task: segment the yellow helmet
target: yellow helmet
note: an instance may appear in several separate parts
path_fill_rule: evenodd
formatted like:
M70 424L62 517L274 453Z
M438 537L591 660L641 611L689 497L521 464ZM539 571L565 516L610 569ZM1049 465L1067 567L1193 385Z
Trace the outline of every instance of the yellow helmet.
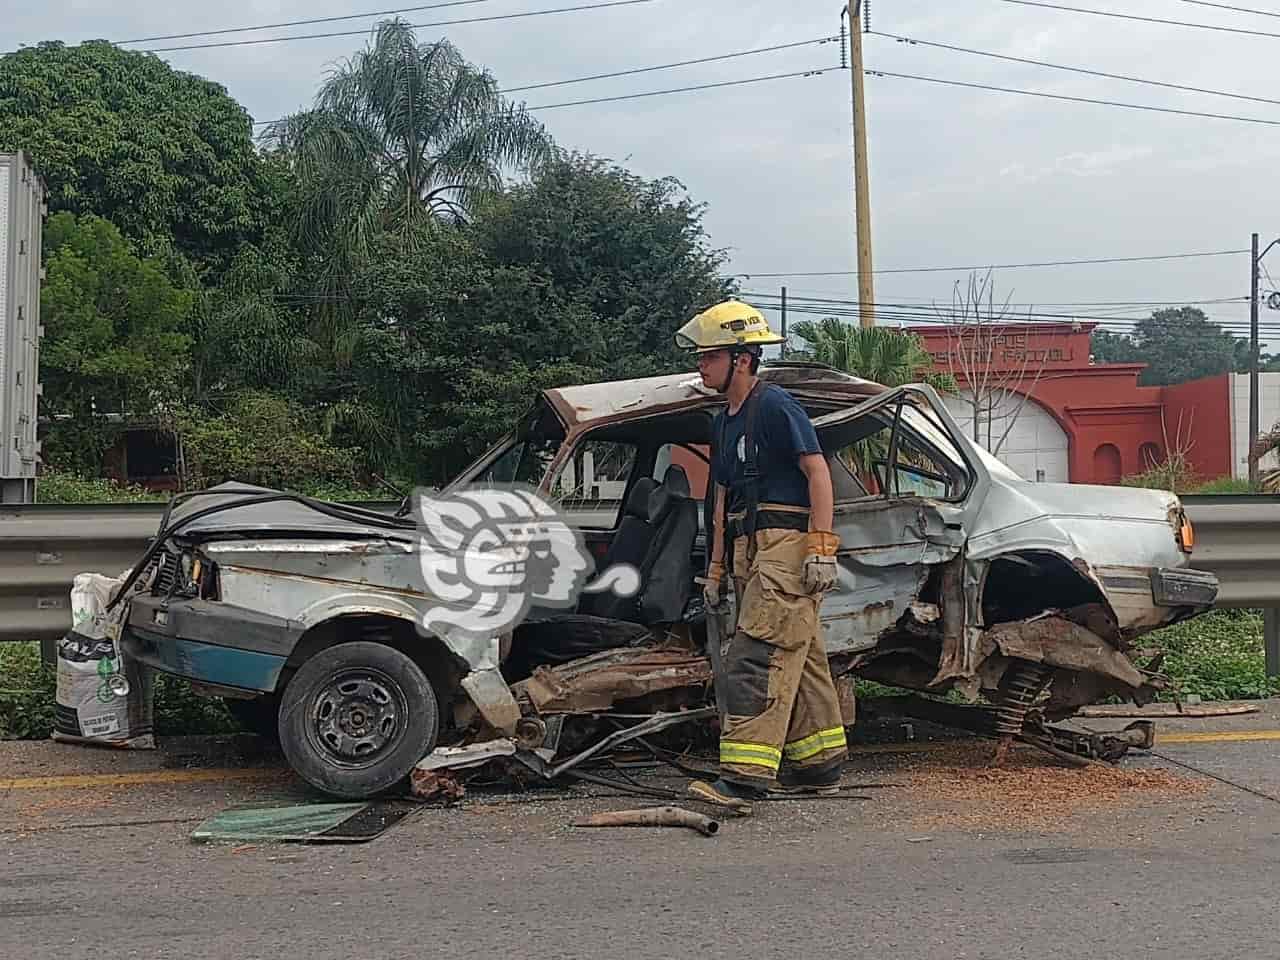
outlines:
M701 352L739 347L756 347L784 342L784 338L772 331L762 313L750 305L735 299L728 299L698 314L677 331L674 337L676 345L682 349Z

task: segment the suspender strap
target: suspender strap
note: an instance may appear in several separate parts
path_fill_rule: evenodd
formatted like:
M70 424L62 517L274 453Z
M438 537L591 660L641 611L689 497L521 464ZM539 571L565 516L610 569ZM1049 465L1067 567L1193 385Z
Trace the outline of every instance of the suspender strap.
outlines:
M745 402L744 445L745 467L745 510L743 530L748 539L747 549L749 558L755 555L755 534L757 527L759 509L760 477L757 447L755 437L755 423L759 402L759 398L764 388L763 381L757 381Z

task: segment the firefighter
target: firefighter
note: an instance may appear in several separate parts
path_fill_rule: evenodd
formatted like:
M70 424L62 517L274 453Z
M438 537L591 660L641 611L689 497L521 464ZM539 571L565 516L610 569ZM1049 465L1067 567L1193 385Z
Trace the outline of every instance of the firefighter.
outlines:
M847 750L842 717L821 634L818 610L822 596L836 582L838 538L832 531L833 497L830 472L808 414L786 390L757 378L762 346L783 342L758 310L732 298L697 315L675 334L676 346L695 352L703 384L725 395L729 404L713 420L711 465L713 508L705 597L709 607L720 604L727 568L731 573L739 610L736 630L723 663L719 778L713 782L695 781L689 785L690 796L728 806L743 814L778 781L784 789L828 793L836 791Z

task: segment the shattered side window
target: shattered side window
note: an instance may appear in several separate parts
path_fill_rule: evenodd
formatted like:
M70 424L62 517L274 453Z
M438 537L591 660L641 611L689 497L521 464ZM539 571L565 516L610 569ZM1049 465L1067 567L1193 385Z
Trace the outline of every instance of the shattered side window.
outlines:
M539 485L559 447L558 441L548 438L532 437L515 443L495 460L489 467L476 477L474 482L479 485L504 484L519 482L535 486Z
M561 509L576 516L583 527L612 528L617 523L628 481L635 465L637 452L635 445L621 442L589 439L578 444L572 456L564 465L552 484L552 493Z
M834 492L837 500L846 500L869 496L919 496L938 499L952 499L962 494L964 479L963 462L944 433L912 406L904 405L892 470L889 465L896 407L879 410L848 426L859 427L831 456Z

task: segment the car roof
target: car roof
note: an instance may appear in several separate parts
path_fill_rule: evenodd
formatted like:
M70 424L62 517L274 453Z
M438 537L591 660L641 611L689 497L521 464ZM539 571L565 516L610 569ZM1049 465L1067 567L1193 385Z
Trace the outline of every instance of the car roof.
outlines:
M598 422L650 415L656 412L699 407L723 402L722 395L704 388L696 371L662 376L561 387L545 390L544 394L570 428ZM821 364L792 362L762 364L759 375L762 380L779 385L800 397L821 400L857 402L885 391L886 387Z

